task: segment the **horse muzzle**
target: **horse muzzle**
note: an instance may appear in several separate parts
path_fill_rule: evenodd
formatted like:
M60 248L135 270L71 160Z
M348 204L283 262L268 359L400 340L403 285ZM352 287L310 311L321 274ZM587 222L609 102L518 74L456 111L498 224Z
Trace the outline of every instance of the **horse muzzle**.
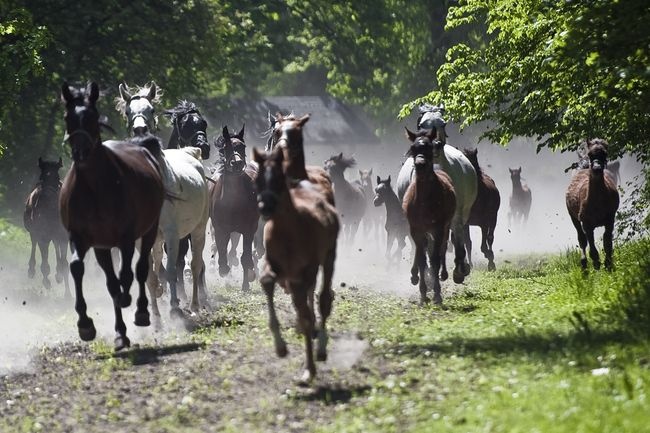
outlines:
M378 207L382 205L383 204L383 200L379 195L375 195L373 199L373 205L376 207Z
M591 169L596 172L601 172L603 171L605 167L605 163L602 161L595 159L591 162Z
M427 165L427 162L424 156L420 155L416 155L414 159L414 163L415 169L419 171L425 169Z

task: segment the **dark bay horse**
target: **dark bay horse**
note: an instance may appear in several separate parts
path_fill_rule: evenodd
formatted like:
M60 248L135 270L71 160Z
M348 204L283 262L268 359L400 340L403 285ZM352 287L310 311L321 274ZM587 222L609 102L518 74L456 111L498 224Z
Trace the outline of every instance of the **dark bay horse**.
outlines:
M615 180L610 176L604 174L607 163L607 151L608 143L602 139L595 138L587 141L587 154L591 168L578 170L573 177L566 192L566 204L572 223L576 229L581 250L581 265L584 271L587 267L586 248L589 244L589 254L595 269L600 269L600 258L594 240L594 228L601 226L605 228L603 240L605 255L605 268L610 271L613 266L612 256L613 248L613 232L615 217L619 204L619 196Z
M359 178L356 182L360 185L364 193L366 200L366 208L362 222L364 235L369 239L373 239L378 242L379 240L381 216L382 214L381 209L378 209L374 204L375 189L372 181L373 168L363 170L358 170L359 174Z
M255 180L257 176L257 168L252 164L246 164L246 146L244 142L244 127L235 135L231 135L228 129L225 125L221 136L217 138L215 145L219 150L221 161L218 169L213 177L214 183L210 184L211 218L218 256L219 273L222 277L229 273L228 256L227 246L233 232L240 233L243 237L243 251L241 257L241 263L243 271L242 290L248 291L250 282L255 279L255 265L252 254L253 241L258 227L259 216L255 188Z
M138 326L149 326L150 322L145 285L149 268L149 255L157 234L159 217L164 197L164 189L156 160L145 147L122 141L101 142L99 114L96 105L99 95L98 85L93 82L84 90L69 87L67 83L63 83L61 95L65 105L65 124L73 162L63 182L59 204L62 223L69 233L72 255L70 270L74 280L76 297L75 308L79 317L77 325L80 338L85 341L93 340L97 334L92 319L87 315L82 286L84 270L84 257L89 249L93 248L98 262L106 276L106 285L113 301L116 333L115 350L130 346L120 308L130 306L131 298L129 292L133 279L131 265L136 239L141 238L140 256L136 266L136 277L139 284L139 294L134 322ZM119 278L115 275L110 251L111 247L119 247L121 254L121 268ZM148 138L138 138L138 143Z
M477 196L470 213L466 228L465 244L470 265L472 267L471 254L472 244L470 235L469 226L477 226L481 228L482 237L481 244L481 250L488 262L488 270L495 270L494 255L492 246L494 241L494 233L497 221L498 212L500 205L500 194L493 179L484 172L478 162L478 149L464 149L463 152L472 164L477 174L478 181Z
M319 296L320 322L318 327L316 360L326 361L328 337L326 323L331 311L334 296L331 286L333 275L339 226L337 212L320 189L307 180L298 181L289 188L289 180L284 172L284 152L278 148L268 156L254 149L254 158L260 167L256 181L260 214L268 220L264 228L264 236L267 250L265 267L260 280L266 295L270 320L269 324L273 335L277 356L284 357L287 353L287 346L281 335L274 305L274 287L276 282L291 295L298 318L297 325L304 337L306 356L306 368L302 380L306 382L311 381L316 375L312 342L315 329L314 294L318 270L322 268L322 289Z
M509 225L511 222L524 224L527 222L532 202L532 194L530 189L527 185L522 183L521 178L522 167L513 169L509 168L512 185L512 192L509 203L510 209L508 215Z
M377 176L377 185L374 190L375 194L373 199L373 203L376 208L383 204L386 210L385 229L387 234L386 243L386 258L390 264L392 260L399 264L402 255L402 251L406 243L405 239L409 236L409 228L407 219L402 208L402 204L391 186L391 176L384 180ZM391 253L392 245L396 241L398 245L393 255Z
M415 256L411 271L411 282L414 286L419 283L421 305L428 302L426 281L427 259L428 254L433 282L434 302L438 304L442 303L441 289L439 278L441 262L445 252L453 217L456 211L456 195L451 179L444 171L434 169L434 153L443 151L444 144L439 140L432 141L434 136L431 130L420 130L416 135L407 130L407 137L412 143L408 155L413 159L414 169L410 184L405 193L403 201L403 208L409 224L410 233L415 245ZM461 251L456 247L456 261L458 262ZM430 247L426 246L430 241ZM465 251L463 247L462 256Z
M35 274L35 249L38 244L41 256L41 270L43 277L42 281L45 288L49 289L51 285L49 278L50 268L48 260L49 244L53 242L56 258L56 271L55 278L57 283L64 282L65 288L64 298L70 298L68 279L67 246L67 234L61 222L58 209L59 196L62 184L59 175L59 169L63 167L61 158L57 161L50 161L42 160L39 156L38 165L40 172L39 182L27 198L23 218L24 226L30 235L31 243L31 252L28 271L29 278L33 278Z
M345 170L356 165L356 159L344 157L342 152L331 157L325 161L325 167L331 176L334 188L334 194L342 224L345 238L348 244L353 244L360 223L366 211L366 199L362 187L357 183L346 181L344 174Z

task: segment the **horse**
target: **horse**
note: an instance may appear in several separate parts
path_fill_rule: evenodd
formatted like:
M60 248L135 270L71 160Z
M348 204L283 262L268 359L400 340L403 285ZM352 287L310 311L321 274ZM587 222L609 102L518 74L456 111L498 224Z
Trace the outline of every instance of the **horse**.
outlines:
M154 104L159 104L162 96L164 92L152 81L146 85L130 87L125 83L120 83L118 87L119 91L119 96L115 98L115 109L123 116L127 123L127 129L130 136L143 136L149 133L154 133L158 131L158 119L155 113Z
M67 248L67 233L62 225L58 210L59 194L62 186L59 175L59 170L63 166L61 157L58 161L47 161L39 157L38 164L40 171L39 181L34 189L29 195L26 201L23 219L24 226L30 235L31 245L31 252L28 267L28 278L33 278L35 274L35 249L38 244L41 256L41 271L43 276L42 283L46 289L51 289L51 284L49 278L50 268L48 260L49 244L53 242L56 258L56 271L55 278L57 283L64 282L65 288L64 296L67 300L70 296L68 277Z
M373 205L378 208L383 204L386 210L385 226L386 234L386 251L385 255L388 262L391 263L391 258L399 264L402 256L402 250L406 244L405 240L409 235L409 229L408 222L402 208L402 204L393 190L391 186L391 176L389 175L387 179L383 180L377 175L377 185L374 190ZM393 254L391 254L392 246L395 241L397 242L397 248Z
M431 142L438 141L444 144L440 149L434 145L433 162L450 177L455 191L456 209L451 225L451 236L455 252L455 267L453 273L453 281L459 285L470 272L470 266L466 260L465 243L465 226L469 218L471 210L477 194L477 176L474 167L461 151L445 143L446 134L444 129L445 123L442 118L435 116L433 121L434 129L420 129L416 134L406 129L409 140L413 141L418 137L426 135L430 130ZM414 163L413 158L408 158L403 164L398 175L397 183L398 197L402 200L414 174ZM443 281L448 277L445 261L443 257L440 276Z
M411 271L411 283L415 285L419 284L421 305L429 302L425 275L427 266L426 255L428 253L433 283L434 303L441 304L442 300L439 273L442 259L444 255L451 225L456 212L456 195L451 179L444 171L434 169L434 154L442 154L444 145L441 141L434 140L435 135L432 130L421 130L415 134L407 130L407 137L412 143L409 150L409 157L413 160L414 170L410 183L405 193L402 206L407 219L412 239L415 245L415 255ZM461 253L464 249L455 248L456 260L462 260ZM431 247L427 248L427 241L431 240Z
M177 106L164 111L163 115L169 118L172 128L172 133L168 142L167 149L177 149L187 147L195 147L201 149L201 158L206 162L210 156L210 146L207 136L207 122L196 105L192 102L185 100L180 100ZM183 271L185 267L185 256L189 250L190 238L186 237L180 239L176 267L182 271L177 273L178 292L183 299L185 297Z
M327 171L322 168L317 166L305 165L305 161L302 129L310 118L309 113L297 118L293 113L285 117L278 112L275 117L269 113L268 116L269 128L266 133L268 136L267 144L265 150L268 152L272 151L276 146L281 146L284 152L284 165L285 173L290 179L299 180L308 180L315 185L325 195L328 202L333 206L335 205L335 200L332 181Z
M494 261L494 254L492 246L494 241L494 233L497 221L498 212L500 205L500 194L493 179L483 171L478 162L478 149L464 149L463 152L468 159L472 164L477 174L478 182L477 197L472 207L466 227L465 236L465 244L470 266L472 266L471 255L472 244L469 230L469 226L477 226L481 228L482 237L481 244L481 250L488 262L488 270L492 271L496 269Z
M345 170L356 165L356 159L344 157L342 152L337 155L334 155L324 162L325 167L332 179L335 199L343 227L344 235L348 244L353 244L360 223L366 211L366 199L362 187L356 183L351 183L346 180L344 174Z
M243 236L243 250L240 262L243 270L242 291L249 291L249 283L255 279L255 265L252 254L253 241L258 228L259 214L257 208L255 185L255 180L257 176L257 166L246 163L246 146L244 140L244 125L236 135L231 135L228 129L225 125L219 138L215 141L215 145L219 150L221 157L221 162L219 168L213 177L214 183L210 186L211 218L218 256L219 273L222 277L229 273L227 245L232 233L237 232Z
M566 206L572 222L577 232L579 245L581 249L581 268L586 271L587 267L586 248L589 243L589 253L594 269L600 269L600 257L594 241L594 228L601 226L605 228L603 240L605 255L605 267L608 271L613 269L612 252L613 231L616 213L620 200L615 180L604 173L607 163L607 153L608 143L602 139L596 138L586 141L587 153L590 163L590 168L578 170L573 177L567 189L566 196Z
M375 193L374 190L372 176L373 170L372 168L368 170L358 170L359 174L359 179L354 182L360 186L364 193L366 200L366 208L362 222L363 222L364 233L367 238L374 234L374 239L378 239L381 216L381 210L376 207L373 202Z
M523 224L527 223L532 201L532 194L530 189L526 184L522 184L521 179L521 174L522 168L520 167L515 169L509 168L510 175L512 183L512 192L509 203L510 205L510 210L508 215L509 225L513 220L515 224L519 222Z
M92 320L88 315L82 288L84 269L84 258L89 249L93 247L96 258L106 277L106 285L113 301L116 333L115 351L130 346L121 310L131 304L130 288L133 281L131 265L136 239L141 238L140 256L136 265L136 277L140 287L134 323L138 326L149 326L150 322L145 284L149 270L149 255L157 235L159 217L165 193L157 161L145 147L122 141L101 141L99 115L96 105L99 95L99 87L94 81L84 89L71 88L64 81L61 92L65 108L66 141L70 144L73 162L63 182L60 194L59 207L62 224L68 230L72 254L70 269L74 281L76 298L75 309L79 318L77 325L80 338L85 341L93 340L97 334ZM115 274L110 251L111 247L119 247L121 255L121 269L118 278ZM151 142L150 137L134 139L135 143ZM158 141L154 138L152 146L158 145Z
M317 334L317 360L325 361L327 357L327 344L328 338L326 323L331 311L334 296L331 286L335 260L339 222L336 210L317 186L306 180L296 181L290 188L288 184L292 182L285 173L285 152L277 148L269 155L253 149L254 159L259 164L259 173L256 179L258 207L263 217L267 219L264 229L264 236L266 244L266 262L260 281L266 295L270 321L269 325L273 335L277 355L284 358L287 354L287 346L281 335L274 305L274 287L276 282L291 295L298 318L298 329L304 336L306 352L306 369L302 377L304 383L313 380L316 375L312 343L315 327L314 306L314 294L318 269L322 268L322 289L319 296L320 323Z

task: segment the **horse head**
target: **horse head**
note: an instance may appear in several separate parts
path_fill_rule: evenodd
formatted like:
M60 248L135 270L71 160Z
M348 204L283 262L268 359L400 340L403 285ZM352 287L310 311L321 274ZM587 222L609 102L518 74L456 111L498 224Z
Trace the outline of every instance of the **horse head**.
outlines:
M405 128L406 136L411 143L411 145L406 155L413 157L416 173L427 168L431 171L430 168L432 166L434 158L440 157L444 152L444 143L436 138L436 134L435 130L427 129L421 129L415 133L406 128Z
M115 98L116 108L127 120L127 128L130 134L134 136L143 136L149 133L154 133L158 131L158 123L154 108L154 103L159 103L163 92L158 86L152 81L143 87L137 87L131 88L125 83L120 83L119 88L119 96Z
M424 104L419 107L419 114L416 125L418 129L428 129L436 131L436 139L446 144L447 133L446 135L446 120L443 118L445 111L444 103L438 106Z
M244 133L245 125L243 125L240 131L235 135L231 135L227 126L223 126L222 135L215 140L214 144L217 148L219 152L225 173L242 174L246 166L246 146L244 140Z
M391 176L389 175L387 179L382 181L378 175L376 180L378 185L374 188L375 194L373 201L374 206L379 207L384 203L387 196L392 189L391 186Z
M310 114L306 114L300 117L295 116L292 112L287 117L278 112L274 117L269 113L268 117L270 126L268 131L269 137L266 148L267 152L273 150L277 145L286 147L290 153L299 152L303 152L303 137L302 128L310 120Z
M261 152L254 148L253 153L254 160L258 165L258 175L256 179L258 208L262 216L268 219L276 211L281 195L287 190L286 180L286 176L283 169L284 153L281 149L275 149L271 152Z
M40 170L40 175L39 177L40 181L43 185L50 186L58 187L60 183L59 169L63 166L61 157L58 161L51 161L43 160L40 156L38 159L38 166Z
M522 169L521 166L518 168L513 168L515 169L509 168L509 169L511 180L516 183L520 183L521 181L521 173Z
M358 170L360 178L359 180L361 185L364 189L365 190L367 189L372 190L372 176L373 170L372 168L368 170Z
M187 146L200 148L204 160L208 159L210 155L210 146L207 137L207 123L194 103L184 100L179 102L179 106L165 111L164 115L169 117L173 128L169 143L168 148L186 147Z
M587 141L587 154L592 172L599 174L602 174L607 164L607 153L608 143L604 140L599 138L595 138Z
M342 152L337 155L332 156L324 162L324 168L332 175L343 175L344 171L348 168L354 167L356 165L356 161L354 157L345 157Z
M75 163L80 166L84 166L88 159L92 158L96 150L101 146L100 129L100 117L96 105L99 95L99 88L96 82L89 83L85 89L70 87L67 82L63 82L61 95L65 106L65 112L64 119L66 126L66 140L70 143L72 150L72 158Z

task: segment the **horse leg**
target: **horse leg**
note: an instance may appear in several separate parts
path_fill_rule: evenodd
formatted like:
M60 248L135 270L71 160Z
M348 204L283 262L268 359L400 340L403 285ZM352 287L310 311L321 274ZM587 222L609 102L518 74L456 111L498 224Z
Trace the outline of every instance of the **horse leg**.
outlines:
M334 295L331 287L336 255L336 251L334 248L328 252L323 265L323 278L321 292L319 296L319 301L320 323L318 334L318 340L317 353L316 357L317 361L326 361L327 357L327 351L328 335L326 326L326 322L331 312Z
M482 237L481 250L488 261L488 271L494 271L496 268L494 261L494 254L492 246L494 239L494 226L485 225L481 226Z
M169 285L170 293L170 304L171 308L170 315L173 317L183 317L182 311L179 307L180 302L177 293L177 272L176 263L178 255L179 245L179 241L176 228L172 227L165 231L164 235L165 243L167 247L167 255L166 278Z
M308 383L312 381L316 375L316 369L314 361L313 346L312 338L314 325L314 312L309 308L308 297L313 293L313 289L309 289L308 284L303 283L299 285L291 283L290 289L294 306L298 317L297 323L299 330L304 335L306 358L306 369L301 378L301 382Z
M603 236L603 240L605 255L605 259L604 264L607 271L613 271L612 251L613 253L613 236L614 222L612 218L605 226L605 230Z
M391 252L393 243L395 236L392 230L387 230L386 247L386 249L385 256L388 263L390 266L391 260Z
M254 230L250 230L243 234L243 249L241 257L241 263L243 272L242 289L243 292L248 292L250 289L249 282L254 281L255 277L254 266L252 254L252 247L254 235Z
M466 254L464 244L464 228L462 224L456 223L452 230L452 240L454 247L455 260L454 261L455 265L453 273L453 281L457 284L463 283L465 276L469 274L469 265L465 263Z
M583 223L583 229L586 235L589 247L589 254L591 259L593 263L594 269L596 270L600 269L600 264L601 266L599 254L595 244L594 233L594 227L587 226Z
M230 234L224 230L220 228L215 228L215 234L218 256L219 276L224 277L229 273L231 268L228 264L228 242L231 238Z
M157 236L153 244L150 254L149 253L147 279L146 284L149 288L151 300L151 306L153 315L157 318L161 317L157 302L158 297L162 296L162 285L157 275L158 272L162 263L163 249L163 241L161 236ZM142 247L140 247L140 255L142 255ZM137 273L137 263L136 265L136 275Z
M581 250L581 257L580 261L582 269L586 272L587 266L586 250L587 244L587 239L582 227L581 223L577 219L572 216L570 216L573 224L576 230L578 238L579 246Z
M258 224L254 239L255 251L255 257L256 261L260 259L264 256L265 252L264 241L264 230L265 222L261 221L258 221Z
M426 294L427 290L425 279L426 267L426 237L424 233L417 232L411 231L411 236L415 244L415 256L411 270L411 284L416 286L419 282L420 296L420 305L423 305L429 302Z
M445 239L444 230L436 227L434 231L434 234L432 242L432 247L429 256L431 271L433 282L433 291L434 295L433 300L435 304L442 304L441 289L439 278L440 262L442 246Z
M177 288L177 292L180 299L184 301L188 300L185 290L185 280L184 276L185 266L185 258L189 250L190 244L192 240L190 235L189 235L179 240L179 244L178 255L176 259L176 268Z
M280 357L285 357L288 352L286 343L283 339L280 331L279 322L276 313L274 303L274 290L276 277L275 275L267 264L265 271L260 277L260 282L266 295L269 318L269 327L273 335L276 353Z
M30 232L31 247L31 251L30 258L28 264L28 276L29 278L33 278L35 274L35 266L36 262L35 255L37 242L34 238L34 235Z
M65 290L64 295L64 299L70 299L71 296L69 288L68 268L67 255L67 242L63 239L61 239L55 243L55 247L57 251L57 273L60 273L62 279L64 283Z
M397 264L397 265L399 269L402 260L402 256L403 250L406 245L405 237L404 237L401 233L396 236L397 242L397 249L395 253L395 257Z
M211 271L213 271L216 266L216 261L215 259L217 252L216 240L215 236L214 229L210 224L210 231L211 245L210 266Z
M237 257L237 250L239 243L241 239L241 234L237 232L231 232L230 237L231 246L228 252L228 263L233 267L237 267L240 263Z
M359 228L360 222L360 220L356 220L351 224L350 231L350 246L354 245L355 238Z
M200 307L199 302L199 290L201 293L202 297L206 297L204 282L204 272L205 266L202 253L205 245L205 225L199 224L199 227L191 233L191 240L192 256L191 265L193 285L192 297L190 307L191 311L198 312Z
M469 224L465 224L463 228L464 236L464 245L466 249L466 253L468 261L469 267L473 269L472 257L471 253L472 249L472 243L470 235L470 231ZM482 242L482 247L483 245L483 240Z
M440 278L439 276L440 281L446 281L448 278L448 272L446 264L447 247L449 243L450 230L447 227L442 234L442 239L439 253L440 261Z
M126 335L126 326L122 317L121 306L124 294L120 289L121 282L115 275L112 258L110 249L104 249L94 248L95 256L99 265L102 269L106 277L106 285L113 301L115 320L115 324L114 328L117 334L114 341L115 352L130 346L130 341ZM124 260L122 260L122 269L124 266Z
M119 281L122 291L120 298L120 304L123 309L130 306L132 299L130 292L130 288L134 279L134 275L131 266L135 248L135 240L132 238L127 238L122 241L120 246L121 258L121 266L119 276ZM111 261L111 267L112 265L112 259Z
M147 308L148 302L145 285L148 275L150 271L149 267L151 251L158 237L158 222L147 232L143 235L141 239L140 256L136 264L136 277L139 287L139 294L136 303L136 310L134 322L136 326L150 326L150 316Z
M49 278L50 270L48 254L49 254L49 240L39 240L38 244L41 256L41 266L40 268L43 276L42 283L46 289L51 289L51 284Z
M75 309L79 317L77 324L79 336L84 341L90 341L94 339L96 335L96 330L92 321L87 314L87 306L83 295L82 282L84 271L84 265L83 260L88 249L86 245L79 241L71 239L71 249L72 255L70 263L70 271L73 277L75 288Z

